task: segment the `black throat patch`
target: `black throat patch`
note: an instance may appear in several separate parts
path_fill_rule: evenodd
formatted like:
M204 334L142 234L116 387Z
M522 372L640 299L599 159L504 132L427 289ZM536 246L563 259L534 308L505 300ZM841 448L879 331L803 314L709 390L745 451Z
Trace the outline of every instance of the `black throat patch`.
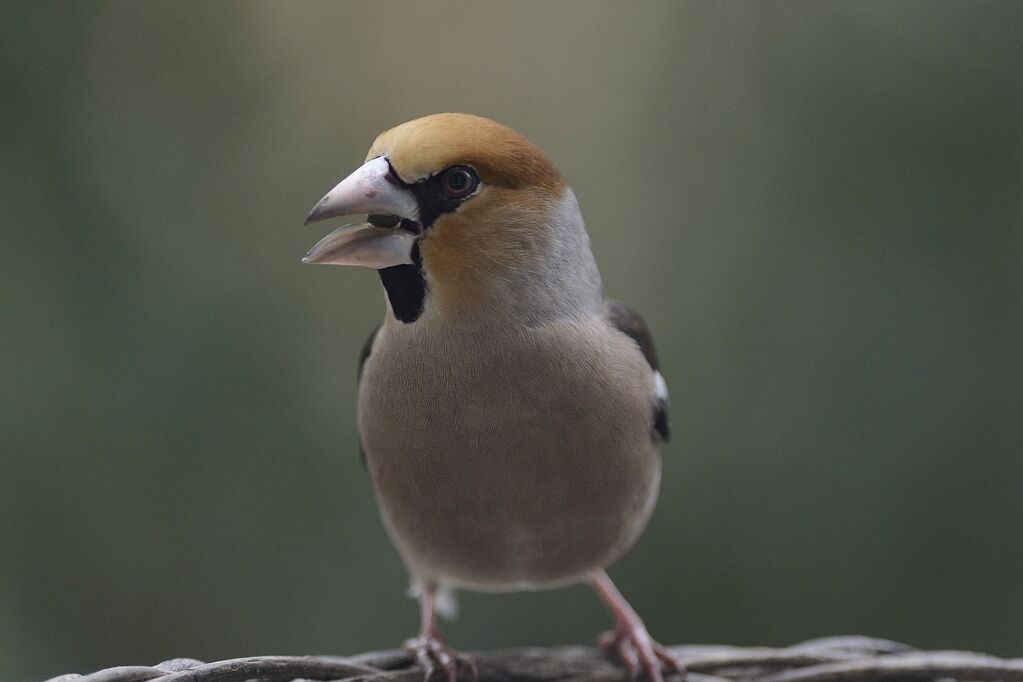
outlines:
M479 177L473 167L457 165L450 167L439 173L414 183L405 183L388 161L389 171L388 180L414 194L418 207L418 228L421 234L430 230L440 215L456 210L462 202L472 197L479 186ZM419 242L415 241L410 255L413 263L389 267L378 270L396 318L403 323L414 323L423 312L427 290ZM462 187L452 187L444 182L453 171L464 176ZM403 229L391 224L379 226ZM388 216L371 216L380 219ZM457 193L451 194L452 189Z
M385 289L396 319L404 323L411 323L417 320L424 308L426 292L426 284L422 266L422 259L418 241L413 246L411 254L412 264L406 264L389 267L378 270L381 281Z

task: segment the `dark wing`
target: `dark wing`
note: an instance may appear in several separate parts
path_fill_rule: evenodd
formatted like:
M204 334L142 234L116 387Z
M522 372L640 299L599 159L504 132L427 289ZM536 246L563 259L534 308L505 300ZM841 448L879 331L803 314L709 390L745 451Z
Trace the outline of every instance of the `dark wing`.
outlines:
M606 304L609 321L618 329L636 342L648 363L657 376L657 392L653 398L654 410L652 426L655 439L668 441L670 437L670 425L668 415L668 399L666 387L659 371L659 363L651 334L646 324L638 313L619 301L608 299Z
M380 328L379 324L371 333L365 342L360 352L357 375L357 387L361 381L364 366L372 351L374 341ZM360 458L360 462L365 470L367 467L366 454L360 438L359 452Z

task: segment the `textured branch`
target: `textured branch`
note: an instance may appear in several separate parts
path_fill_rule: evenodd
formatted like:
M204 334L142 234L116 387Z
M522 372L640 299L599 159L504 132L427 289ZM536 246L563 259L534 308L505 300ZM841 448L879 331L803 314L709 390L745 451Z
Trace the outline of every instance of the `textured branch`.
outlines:
M863 682L879 680L942 680L1023 682L1023 659L1003 659L978 653L951 651L923 652L892 641L852 636L818 639L786 648L714 646L679 646L671 649L686 666L688 682ZM150 667L125 665L85 675L71 674L53 678L47 682L210 682L289 682L293 680L325 680L349 682L422 682L422 672L409 656L399 651L382 651L346 658L327 656L265 656L204 663L191 659L175 659ZM512 679L527 682L625 682L628 678L624 670L597 650L586 647L557 647L520 649L479 653L474 656L479 670L479 682L507 682Z

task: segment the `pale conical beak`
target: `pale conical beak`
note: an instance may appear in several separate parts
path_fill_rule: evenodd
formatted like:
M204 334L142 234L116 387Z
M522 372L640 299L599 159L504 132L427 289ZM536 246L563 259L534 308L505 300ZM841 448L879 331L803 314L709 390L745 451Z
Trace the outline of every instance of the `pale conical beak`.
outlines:
M318 242L302 259L302 263L354 265L379 269L404 264L412 264L411 251L416 239L416 235L399 227L389 228L375 226L369 223L343 225L330 233Z
M398 226L401 220L418 221L418 205L413 193L389 177L390 167L385 157L379 157L366 163L339 183L316 204L306 219L305 224L337 216L365 213L394 217L395 227L382 227L368 223L344 226L335 230L317 243L302 259L304 263L319 263L357 265L379 269L412 262L410 254L417 234Z

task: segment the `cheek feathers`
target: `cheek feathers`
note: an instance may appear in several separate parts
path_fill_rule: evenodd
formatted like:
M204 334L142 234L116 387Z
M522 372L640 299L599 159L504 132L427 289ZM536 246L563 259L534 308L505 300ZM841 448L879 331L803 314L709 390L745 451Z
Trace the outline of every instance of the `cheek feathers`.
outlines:
M482 188L452 212L438 215L420 243L429 297L440 305L468 310L498 295L497 286L505 297L514 288L518 273L540 271L551 250L558 205L568 189L556 168L539 149L518 133L489 119L463 114L436 114L407 122L380 135L370 151L369 158L385 156L404 183L416 184L455 165L471 165L480 177Z
M431 293L436 295L438 304L460 308L469 308L482 302L494 286L505 280L510 272L535 269L544 258L554 233L551 217L558 198L539 188L517 189L486 187L454 213L441 216L420 244Z

